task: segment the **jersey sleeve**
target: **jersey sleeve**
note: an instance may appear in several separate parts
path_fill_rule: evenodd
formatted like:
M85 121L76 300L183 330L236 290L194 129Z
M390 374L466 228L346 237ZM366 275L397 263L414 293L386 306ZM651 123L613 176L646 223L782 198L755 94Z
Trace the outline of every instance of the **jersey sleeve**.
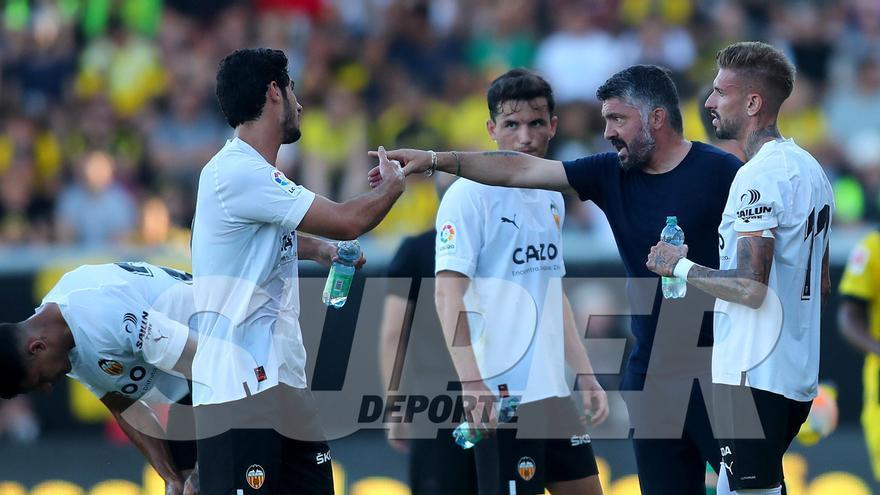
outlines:
M134 343L134 351L141 354L145 361L164 371L172 371L175 365L179 361L189 337L189 331L188 327L167 317L162 313L151 310L145 318L146 322L141 323L142 329L146 323L145 332L138 334L138 338Z
M874 299L876 294L876 283L873 276L877 271L880 255L878 248L880 244L877 234L873 234L859 243L850 254L839 288L841 295L854 297L869 301Z
M153 308L147 301L128 290L117 286L109 286L96 290L87 290L75 292L69 296L65 316L69 324L74 324L83 332L87 333L90 341L96 345L98 350L119 356L131 356L165 371L171 371L179 359L189 336L189 330L187 326L171 319Z
M266 164L249 162L230 170L219 171L216 185L221 203L227 214L234 220L241 220L265 223L279 224L291 230L295 230L307 212L316 197L314 193L290 180L280 171Z
M592 200L601 207L603 200L603 187L605 183L610 160L618 161L614 153L601 153L563 162L564 169L569 183L582 201Z
M762 174L755 168L748 170L744 169L737 177L731 187L730 192L733 197L735 208L734 230L741 233L750 232L756 232L775 228L782 223L782 217L787 209L787 200L791 195L791 188L788 181L779 180L772 173Z
M478 197L468 183L456 183L447 191L442 200L436 218L435 261L435 273L448 270L460 273L468 277L474 276L483 240L483 213Z

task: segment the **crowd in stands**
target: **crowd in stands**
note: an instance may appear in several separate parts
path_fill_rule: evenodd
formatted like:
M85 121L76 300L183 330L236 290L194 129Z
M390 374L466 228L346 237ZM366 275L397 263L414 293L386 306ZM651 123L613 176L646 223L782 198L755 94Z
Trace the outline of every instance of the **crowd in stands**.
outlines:
M880 220L880 3L872 0L821 1L707 0L251 0L6 0L0 30L0 242L1 246L63 244L82 246L188 244L198 172L231 135L214 98L214 77L219 59L237 47L268 46L286 51L296 92L304 108L302 141L284 147L278 166L299 183L333 199L346 199L364 190L371 162L365 152L374 147L479 150L495 146L487 136L485 90L492 79L510 67L531 67L546 77L555 88L559 129L550 151L552 159L567 159L611 149L602 138L603 124L595 96L596 88L612 73L634 63L655 63L671 69L681 94L687 138L708 140L699 116L713 76L716 49L736 40L766 40L786 50L800 71L794 96L785 104L779 127L821 160L835 187L838 228ZM412 176L406 194L373 235L393 240L431 227L438 200L431 181ZM567 229L605 232L604 219L594 206L569 203Z

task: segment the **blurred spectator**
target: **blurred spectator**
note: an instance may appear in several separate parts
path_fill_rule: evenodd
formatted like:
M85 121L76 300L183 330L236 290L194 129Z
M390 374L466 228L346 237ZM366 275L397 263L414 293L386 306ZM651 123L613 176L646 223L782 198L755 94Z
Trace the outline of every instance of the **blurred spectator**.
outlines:
M163 199L156 197L150 197L141 203L139 229L134 240L141 245L152 247L163 247L170 246L182 249L189 253L190 229L180 228L173 223L170 211Z
M476 21L468 48L468 61L475 70L483 72L502 73L512 68L531 66L537 43L535 35L538 2L530 0L496 0L489 2L490 8L483 11L483 16Z
M683 72L690 68L696 57L696 48L689 32L682 27L670 26L658 17L650 17L640 24L637 31L624 39L623 43L630 45L626 51L633 54L634 60L638 63L660 65L677 72Z
M439 88L443 85L443 74L447 64L452 61L461 59L462 48L454 38L443 39L433 36L429 20L430 2L419 0L410 2L393 2L389 9L388 15L390 20L387 57L390 61L426 87Z
M76 67L76 57L73 24L66 22L57 6L48 2L35 4L31 14L31 30L18 35L19 40L27 45L27 50L20 46L13 48L10 59L6 62L4 71L8 76L8 82L17 87L9 89L20 94L22 107L27 114L32 115L45 111L50 105L57 104L64 96Z
M222 145L225 138L232 133L215 112L209 111L207 107L206 89L195 80L189 79L179 79L173 84L168 99L169 111L160 114L150 133L149 144L149 153L157 173L165 177L171 177L183 182L192 184L196 182L201 169L211 158Z
M38 419L33 411L29 397L24 396L20 396L10 400L6 400L0 401L0 437L5 437L17 443L22 444L32 443L36 441L40 434L40 427Z
M128 116L140 111L147 102L163 90L165 82L165 76L158 57L158 50L151 42L128 31L117 21L113 21L108 30L108 36L96 38L87 45L81 54L80 69L76 83L77 91L81 96L90 97L102 92L106 93L115 110L119 115Z
M840 146L862 129L880 129L880 65L874 55L862 59L858 65L856 79L853 85L833 86L826 102L829 127L829 131Z
M784 103L781 109L778 121L780 132L785 136L794 136L799 145L812 152L818 152L826 145L828 130L824 111L816 94L816 89L810 79L805 78L798 80L791 95Z
M56 232L58 241L92 247L121 242L135 230L137 223L137 218L134 201L131 195L114 180L114 163L112 157L102 152L92 152L80 162L74 182L62 191L58 201L55 217Z
M835 191L836 214L841 218L843 223L849 223L861 220L875 222L880 221L880 129L874 128L869 128L858 132L845 142L845 147L847 160L852 168L852 175L838 178L833 184Z
M575 100L595 102L597 89L609 76L631 64L635 58L635 54L626 52L627 45L622 42L617 35L604 29L597 22L600 17L596 14L608 3L599 1L565 0L554 13L554 24L557 30L541 42L538 48L535 61L535 68L552 84L557 103L566 103Z
M14 158L11 166L0 178L0 244L47 244L51 237L51 203L35 195L34 176L34 168L29 158L21 153Z
M338 84L328 90L325 105L303 113L301 126L302 136L300 147L303 162L302 181L310 190L335 200L343 200L353 197L365 187L364 174L370 169L368 158L365 152L368 148L367 129L367 120L360 102L351 91Z

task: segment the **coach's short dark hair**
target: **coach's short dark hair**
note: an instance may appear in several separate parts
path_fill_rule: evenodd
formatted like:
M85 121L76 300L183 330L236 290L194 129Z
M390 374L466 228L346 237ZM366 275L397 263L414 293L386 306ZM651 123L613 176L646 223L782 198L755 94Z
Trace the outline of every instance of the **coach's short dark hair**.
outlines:
M634 65L612 75L597 91L597 97L601 102L613 98L618 98L640 108L643 119L652 109L663 108L666 112L670 125L680 135L683 131L683 126L677 89L667 69L654 65Z
M493 121L500 112L504 103L510 101L527 101L541 97L546 98L550 115L554 115L555 107L555 100L552 88L546 80L536 73L522 68L516 68L509 71L495 79L491 84L487 93L487 100L490 116Z
M9 399L21 393L21 386L26 376L26 369L24 357L20 348L20 333L19 325L14 323L0 323L0 398Z
M216 81L216 94L221 108L230 126L234 128L244 123L259 119L266 101L266 94L269 84L273 81L284 90L290 83L288 72L288 60L283 51L264 48L257 49L240 49L226 56L219 65ZM283 95L286 99L286 91Z
M777 111L784 101L789 97L792 92L796 75L796 68L779 49L762 42L739 42L728 46L717 53L716 62L719 69L729 69L734 70L741 74L746 81L752 81L760 87L763 96L771 105L771 110Z

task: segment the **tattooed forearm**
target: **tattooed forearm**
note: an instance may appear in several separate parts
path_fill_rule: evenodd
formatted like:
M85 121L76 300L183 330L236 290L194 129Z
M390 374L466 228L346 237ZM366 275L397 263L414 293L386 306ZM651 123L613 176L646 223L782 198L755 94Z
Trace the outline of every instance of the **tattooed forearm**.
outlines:
M508 157L517 156L521 154L519 152L502 150L495 151L486 151L481 153L482 156L497 156Z
M781 135L778 130L777 125L774 123L755 131L747 137L747 140L743 151L748 159L751 159L760 149L763 144L768 141L774 139L781 138Z
M775 239L769 238L747 236L739 238L737 242L737 268L732 270L715 270L697 265L693 267L688 275L688 282L700 289L720 299L745 305L754 308L760 307L766 295L769 276L772 265Z

